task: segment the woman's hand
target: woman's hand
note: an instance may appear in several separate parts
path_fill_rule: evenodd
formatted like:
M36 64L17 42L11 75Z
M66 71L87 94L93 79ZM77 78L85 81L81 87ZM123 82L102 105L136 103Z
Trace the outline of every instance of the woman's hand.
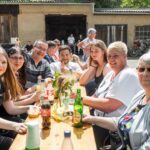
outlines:
M83 115L83 117L82 121L88 123L92 124L93 123L92 120L93 116L89 115Z
M25 134L27 132L27 128L25 124L23 123L15 123L14 128L14 130L20 134Z
M97 68L98 66L98 65L97 61L93 60L91 60L90 66Z
M72 56L74 62L79 62L80 60L79 56L78 56L74 54Z
M32 97L34 100L34 102L39 102L40 100L40 94L42 93L37 91L33 93Z
M36 86L31 86L33 87L29 88L25 91L25 95L30 94L36 91L37 90Z

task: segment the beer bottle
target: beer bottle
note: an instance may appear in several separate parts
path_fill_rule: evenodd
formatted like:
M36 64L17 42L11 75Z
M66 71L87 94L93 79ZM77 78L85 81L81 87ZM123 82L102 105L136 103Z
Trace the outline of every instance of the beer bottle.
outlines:
M79 128L83 126L82 118L83 114L83 105L81 95L81 89L77 89L76 98L74 103L74 107L73 120L73 126L77 128Z

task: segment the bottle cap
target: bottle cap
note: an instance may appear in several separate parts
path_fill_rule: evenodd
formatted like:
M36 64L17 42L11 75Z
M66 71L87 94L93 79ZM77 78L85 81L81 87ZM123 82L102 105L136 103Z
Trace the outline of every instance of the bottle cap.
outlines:
M69 130L65 130L64 133L64 137L70 137L71 135L71 131Z

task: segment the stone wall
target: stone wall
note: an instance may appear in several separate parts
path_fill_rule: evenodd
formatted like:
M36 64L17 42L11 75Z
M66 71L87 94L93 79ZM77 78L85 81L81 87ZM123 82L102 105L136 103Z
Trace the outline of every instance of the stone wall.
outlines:
M93 3L75 4L62 4L58 3L60 4L21 4L19 5L18 26L18 31L19 37L22 41L22 43L24 43L29 40L33 41L37 39L45 39L45 15L52 14L70 15L73 14L83 14L87 16L87 28L92 27L96 24L100 24L104 25L108 24L112 25L113 24L127 24L127 29L128 29L127 33L128 39L128 45L131 45L133 41L135 32L135 26L138 25L150 25L150 14L148 15L117 15L95 14L94 16L94 5Z

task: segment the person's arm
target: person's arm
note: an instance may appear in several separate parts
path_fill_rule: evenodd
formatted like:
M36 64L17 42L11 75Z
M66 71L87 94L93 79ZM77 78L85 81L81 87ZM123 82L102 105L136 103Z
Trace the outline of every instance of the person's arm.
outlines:
M83 49L84 42L82 41L78 43L77 46L79 48Z
M85 63L81 62L79 56L78 56L74 54L72 56L74 61L77 63L78 63L82 70L87 69L87 65L88 67L87 63Z
M13 103L18 106L23 106L31 104L40 100L39 99L40 92L35 92L32 94L23 96L18 100Z
M123 103L118 100L110 98L100 98L85 96L87 97L83 97L83 102L84 104L96 109L100 110L104 112L108 113L112 112L116 110L122 106L123 106Z
M23 106L17 106L15 105L13 100L6 100L8 101L4 101L3 104L4 107L7 113L11 115L16 115L21 114L27 112L30 106L31 105Z
M31 94L36 91L36 86L33 86L29 88L25 91L24 95L25 94L26 95Z
M112 131L116 131L117 129L117 127L113 119L113 118L108 117L106 118L107 117L94 116L88 115L83 117L83 122L86 122L91 124L95 124L103 128L108 129Z
M94 77L96 73L96 67L90 66L89 66L87 70L82 74L79 81L80 85L84 86L85 85L91 80L95 78Z
M22 123L18 123L10 121L0 118L0 128L2 129L13 130L21 134L26 133L27 129L25 125Z

